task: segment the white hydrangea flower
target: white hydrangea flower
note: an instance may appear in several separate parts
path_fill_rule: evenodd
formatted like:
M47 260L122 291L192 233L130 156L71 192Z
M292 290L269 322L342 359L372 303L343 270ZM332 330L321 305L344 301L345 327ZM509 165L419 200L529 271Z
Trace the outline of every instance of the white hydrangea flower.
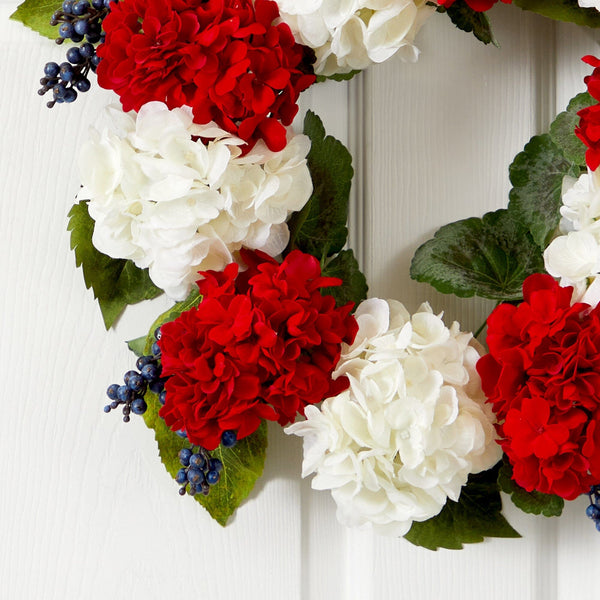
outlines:
M305 160L311 145L308 137L288 132L288 145L281 152L271 152L261 141L247 154L242 156L240 146L243 141L218 128L215 124L200 125L193 123L191 109L184 107L170 110L161 102L152 102L143 106L138 113L125 114L117 108L109 109L114 125L112 130L94 131L81 151L79 165L83 186L78 198L89 199L89 213L95 222L93 243L98 250L112 257L130 259L140 268L148 268L152 281L175 300L185 299L200 270L221 269L236 259L236 252L242 247L261 250L273 256L282 252L290 238L286 220L292 211L299 211L308 200L312 191L312 180Z
M306 420L289 426L285 431L304 437L303 477L316 472L311 484L314 489L329 489L338 507L337 514L339 522L351 526L370 524L380 533L403 536L415 521L427 520L439 513L448 499L457 500L469 474L489 469L501 458L501 449L497 443L492 412L487 404L475 366L480 354L472 345L472 334L460 332L458 322L448 329L426 303L412 317L400 302L375 298L363 302L355 313L360 328L352 346L344 345L334 377L347 376L351 384L348 390L323 402L320 409L309 405L305 412Z
M600 272L600 168L594 172L589 171L578 178L565 177L563 181L560 233L547 247L544 252L545 269L553 276L559 279L562 286L574 286L573 301L581 301L585 295L588 300L596 296L586 292L588 286L594 282Z
M412 62L417 60L419 52L414 45L415 36L427 18L434 12L435 7L427 5L427 0L302 0L277 0L282 20L289 25L297 40L315 50L316 55L315 72L321 75L329 75L363 69L374 63L381 63L398 52L403 61Z
M596 8L596 10L600 11L600 0L578 0L578 3L580 7L585 8Z

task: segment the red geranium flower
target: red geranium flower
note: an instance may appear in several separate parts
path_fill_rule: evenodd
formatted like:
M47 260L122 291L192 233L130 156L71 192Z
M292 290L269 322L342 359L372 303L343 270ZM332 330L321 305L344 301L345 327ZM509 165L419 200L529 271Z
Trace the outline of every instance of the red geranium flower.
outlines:
M481 12L489 10L498 0L465 0L469 7L476 11ZM451 6L457 0L438 0L438 4L447 8ZM507 3L512 3L512 0L502 0L502 2Z
M590 485L600 480L600 307L592 308L583 302L571 305L572 287L561 288L549 275L536 274L527 278L523 284L524 302L518 305L502 304L494 310L488 319L488 342L490 353L478 361L477 368L482 380L482 386L498 418L498 428L502 447L513 466L513 478L525 490L556 494L570 500L589 490Z
M586 155L586 164L592 170L596 170L600 164L600 105L596 104L581 110L577 113L580 118L579 126L574 130L576 134L588 148ZM590 75L586 76L584 80L587 85L588 91L593 98L600 101L600 60L592 56L588 55L581 60L594 67L594 72Z
M124 111L139 110L143 104L155 100L164 102L171 108L187 105L192 107L196 122L203 123L214 121L224 129L248 142L249 150L258 139L264 139L270 150L279 151L285 147L286 139L285 125L290 125L298 109L297 102L299 93L315 82L312 66L315 54L307 47L297 44L288 26L282 23L274 24L279 16L277 4L270 0L122 0L111 4L111 11L102 24L107 37L96 53L102 58L97 70L99 85L113 90L120 96Z
M254 432L259 426L262 419L276 420L283 425L293 422L298 414L304 414L304 407L344 391L349 385L345 376L332 381L331 375L339 359L342 342L353 343L358 326L351 313L352 303L336 308L334 297L320 294L320 288L341 285L340 279L322 277L319 261L312 256L296 250L290 253L281 264L264 253L242 250L242 256L249 268L238 275L238 265L230 264L221 272L209 271L200 273L206 278L197 282L203 299L200 305L161 327L162 374L166 377L166 401L159 413L172 430L184 429L190 441L211 450L219 445L223 431L233 429L240 439Z

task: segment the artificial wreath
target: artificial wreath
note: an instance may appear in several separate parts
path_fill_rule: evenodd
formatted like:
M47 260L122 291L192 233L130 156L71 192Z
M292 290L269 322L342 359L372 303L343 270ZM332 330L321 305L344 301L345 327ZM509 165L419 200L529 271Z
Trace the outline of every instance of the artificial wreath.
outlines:
M348 200L353 172L348 150L326 133L318 115L308 112L302 134L292 130L299 94L322 78L345 79L396 54L412 62L419 56L414 37L433 13L447 13L455 24L487 43L494 40L486 13L498 0L352 0L342 3L325 0L67 0L50 15L38 0L26 0L13 16L46 35L45 17L58 31L58 42L71 41L64 63L46 63L39 93L53 92L48 107L71 102L91 88L90 73L96 73L99 86L115 91L122 106L109 107L110 127L92 133L78 155L82 186L68 217L72 249L109 329L128 305L166 293L176 303L150 326L148 334L128 343L139 359L121 383L108 386L105 413L121 409L125 423L138 414L153 429L163 463L177 482L180 494L194 496L222 526L245 498L262 472L267 444L265 421L276 421L304 441L303 476L312 475L312 488L331 491L342 524L364 526L430 548L458 548L487 536L518 537L502 515L501 489L525 512L558 516L565 501L590 493L589 516L600 524L600 358L600 174L600 60L584 58L595 70L586 80L590 94L578 95L552 125L550 133L532 139L510 167L512 187L508 208L444 226L415 253L410 274L446 293L499 300L487 322L486 349L455 322L448 327L426 302L412 316L399 301L367 297L367 284L351 249L346 248ZM558 19L600 27L600 3L596 0L513 0L513 5Z

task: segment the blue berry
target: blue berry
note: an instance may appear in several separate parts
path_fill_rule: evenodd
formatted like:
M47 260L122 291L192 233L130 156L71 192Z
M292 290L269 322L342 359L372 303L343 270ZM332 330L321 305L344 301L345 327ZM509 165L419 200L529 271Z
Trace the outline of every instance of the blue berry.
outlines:
M98 66L101 61L101 57L96 54L93 55L90 60L92 67L92 68L96 68Z
M61 24L59 27L58 33L61 38L66 39L71 38L74 32L73 24L66 22Z
M64 13L69 14L72 12L73 6L73 0L65 0L62 4L62 9Z
M192 454L192 455L189 460L190 467L191 466L200 469L204 470L204 469L206 465L206 461L203 455L201 454Z
M117 397L121 402L125 402L130 401L133 395L133 392L125 385L123 385L118 387L117 393Z
M110 408L112 409L116 409L118 407L119 403L118 401L114 401L110 403Z
M151 349L152 353L155 357L160 357L161 355L161 351L160 347L157 342L154 342Z
M600 531L600 520L595 522L595 526L598 531Z
M80 48L79 49L81 55L85 58L91 58L95 53L95 49L93 45L89 43L85 42L87 43L82 44Z
M148 386L151 391L157 394L160 394L164 389L164 384L165 380L161 379L158 379L153 381L149 382L149 386Z
M108 397L112 400L116 400L117 398L117 393L119 386L118 384L111 384L108 388L106 393Z
M105 413L109 413L111 409L111 406L109 405L104 406L104 409L103 409Z
M187 439L187 434L185 430L183 429L179 429L181 430L176 431L176 435L177 435L182 438Z
M181 485L186 483L187 481L187 474L186 469L181 469L177 472L176 479L177 483Z
M161 405L164 405L166 401L166 391L164 390L162 391L161 391L158 398Z
M77 16L80 16L85 14L89 8L89 6L90 6L88 2L84 0L80 0L73 4L72 13Z
M586 515L591 519L596 520L600 519L600 508L599 508L594 504L590 504L586 509Z
M104 9L104 0L92 0L92 6L97 10L101 10L103 7Z
M67 50L66 57L69 62L73 64L80 64L86 61L82 56L78 47L72 47Z
M141 375L135 372L128 377L127 385L128 388L137 393L141 392L143 389L145 392L145 382Z
M185 467L188 467L190 463L190 459L192 455L192 451L188 448L184 448L180 450L178 455L179 457L180 464Z
M222 433L221 440L222 445L227 448L235 446L237 442L237 436L235 430L227 430Z
M71 40L76 43L78 43L82 41L84 36L75 32L74 32L71 37Z
M150 363L143 366L141 370L141 375L146 381L152 382L158 379L160 375L160 371L158 366L154 363Z
M154 363L155 361L154 357L150 356L142 356L137 359L136 363L136 367L141 371L144 366L151 363Z
M126 372L123 378L125 384L127 384L131 376L138 375L140 374L136 371L134 370L130 370Z
M204 473L199 469L192 467L190 467L187 472L187 478L189 482L195 486L203 484L204 479Z
M82 78L75 83L76 87L79 92L84 92L82 93L89 91L91 85L90 81L86 78Z
M144 398L138 397L132 401L131 406L131 411L137 415L141 415L145 413L147 409L147 405Z
M215 471L219 472L223 469L223 465L220 459L216 458L211 458L209 461L208 467L210 471Z
M73 66L69 63L65 62L60 65L60 70L59 75L61 80L68 83L72 80L74 75L74 71Z
M104 7L110 10L110 5L112 0L104 0Z
M56 101L64 101L64 96L66 92L66 89L65 85L61 83L62 84L56 84L53 88L53 95Z
M211 470L207 472L206 477L206 482L210 485L214 485L219 482L220 476L220 475L218 471L214 470Z
M45 64L44 71L45 75L49 77L54 78L58 76L60 68L58 64L55 62L50 62Z
M76 90L72 88L68 88L65 93L64 98L65 103L70 103L75 101L77 97L77 92Z
M85 35L87 34L89 30L89 26L88 22L84 19L80 19L75 22L73 26L75 32L80 35Z
M160 326L156 328L154 332L154 336L156 340L160 340L161 338L161 328Z

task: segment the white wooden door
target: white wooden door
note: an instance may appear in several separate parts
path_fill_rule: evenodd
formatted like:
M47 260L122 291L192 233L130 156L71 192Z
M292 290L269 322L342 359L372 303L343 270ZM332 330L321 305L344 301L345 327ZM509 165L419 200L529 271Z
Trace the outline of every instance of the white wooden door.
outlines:
M594 587L594 560L600 537L584 514L585 500L570 502L560 520L526 516L505 501L508 519L524 536L519 540L492 540L458 551L429 552L400 539L384 539L337 525L332 498L300 480L301 440L286 437L277 426L271 427L265 474L229 526L223 530L189 498L182 498L158 459L152 433L140 422L124 423L102 413L104 388L131 366L131 356L122 341L143 334L150 321L167 306L163 299L130 309L115 331L106 333L91 293L86 290L69 248L65 219L79 185L74 159L87 130L112 95L97 89L71 106L47 110L35 92L43 63L63 51L7 18L18 2L0 0L1 151L0 170L0 262L3 285L0 302L0 600L37 600L205 598L209 600L371 600L570 599L590 596ZM425 299L470 330L478 327L490 307L485 302L444 297L409 279L408 266L416 247L443 224L507 205L508 165L532 134L543 132L572 95L584 89L582 78L590 70L578 60L585 54L600 54L598 33L554 23L502 4L490 13L502 48L485 47L438 16L425 25L420 36L421 59L413 66L394 60L365 72L350 83L319 85L305 94L302 105L321 114L329 131L351 146L356 168L350 237L370 284L372 295L400 299L413 309Z

